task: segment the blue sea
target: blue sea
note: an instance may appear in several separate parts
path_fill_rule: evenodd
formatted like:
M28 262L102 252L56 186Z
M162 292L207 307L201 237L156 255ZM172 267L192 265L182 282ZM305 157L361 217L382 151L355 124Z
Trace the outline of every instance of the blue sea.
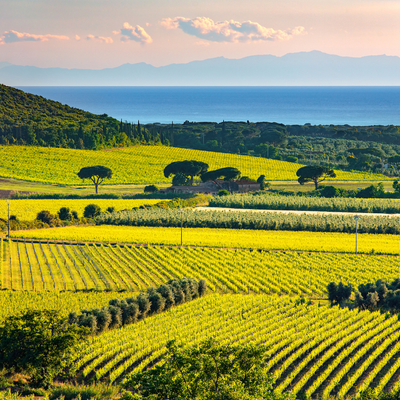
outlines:
M122 121L148 123L182 123L187 120L197 122L205 121L220 122L224 121L277 122L287 124L325 124L374 125L400 125L400 87L17 87L25 91L97 114L107 114Z

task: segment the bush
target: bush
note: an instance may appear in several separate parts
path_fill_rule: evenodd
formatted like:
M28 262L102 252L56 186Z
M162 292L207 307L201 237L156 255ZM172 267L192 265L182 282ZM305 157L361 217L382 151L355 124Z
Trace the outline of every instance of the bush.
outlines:
M155 185L149 185L144 188L144 193L154 193L159 191L159 188Z
M62 207L58 212L58 216L60 220L67 221L71 220L72 219L72 215L69 208L67 207Z
M296 163L298 162L298 158L294 156L287 156L285 160L285 161L289 162Z
M105 210L109 213L112 213L116 211L115 208L116 207L109 207Z
M229 191L225 190L226 189L222 189L218 191L218 196L227 196L229 195Z
M71 212L73 219L79 220L77 219L79 219L77 211L74 210L72 211Z
M48 211L46 210L41 210L37 215L36 219L45 223L49 225L53 225L55 222L55 216Z
M18 219L16 215L10 215L9 219L11 220L9 221L18 221Z
M94 204L90 204L86 206L84 210L84 217L87 218L93 218L101 214L101 209L98 205Z

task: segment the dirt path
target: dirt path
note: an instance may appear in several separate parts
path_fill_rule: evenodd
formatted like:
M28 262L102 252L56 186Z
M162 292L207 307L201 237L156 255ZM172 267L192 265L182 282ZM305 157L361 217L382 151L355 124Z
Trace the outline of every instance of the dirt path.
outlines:
M384 216L387 217L400 217L400 214L395 214L373 213L365 213L343 212L321 211L285 210L272 210L250 209L233 208L211 207L196 207L195 210L205 211L236 212L247 212L270 213L295 214L323 215L344 215L353 216L357 215L361 217L365 216L380 217Z

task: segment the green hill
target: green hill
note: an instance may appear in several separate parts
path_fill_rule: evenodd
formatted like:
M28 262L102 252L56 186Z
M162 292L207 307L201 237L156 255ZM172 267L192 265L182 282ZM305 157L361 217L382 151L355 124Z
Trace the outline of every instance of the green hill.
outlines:
M143 143L154 143L161 142L170 144L165 138L138 125L120 122L106 115L97 115L31 94L0 84L0 143L4 145L31 145L85 149L95 149Z
M296 172L301 166L300 164L262 158L223 153L184 149L164 146L138 146L126 148L95 151L25 146L0 146L0 177L13 178L30 181L72 185L83 184L76 173L83 167L93 165L103 165L112 169L113 173L112 179L106 181L105 184L137 184L171 182L171 178L164 178L163 171L165 166L174 161L194 159L208 163L211 170L226 167L234 167L239 169L243 175L255 179L264 174L267 180L293 181L297 179ZM355 172L337 171L337 180L348 181L379 180L388 179L384 176L365 172Z

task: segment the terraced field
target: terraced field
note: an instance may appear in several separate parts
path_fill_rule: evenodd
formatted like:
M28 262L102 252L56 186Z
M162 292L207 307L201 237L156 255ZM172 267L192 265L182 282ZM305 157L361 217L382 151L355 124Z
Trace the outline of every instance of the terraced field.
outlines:
M277 377L276 387L278 391L292 390L294 394L304 393L308 396L348 395L356 393L368 387L387 389L400 387L400 343L398 339L400 331L400 322L396 316L387 317L383 314L323 306L319 304L299 304L299 300L292 297L234 295L210 295L175 308L151 318L151 324L146 320L93 338L92 342L77 349L75 365L86 380L94 379L117 383L130 373L138 371L163 357L167 340L175 339L180 343L194 344L212 336L222 342L238 344L252 342L270 345L270 358L267 369Z
M11 243L11 248L4 242L1 269L1 287L16 290L41 291L107 290L115 290L140 291L152 286L156 287L172 278L188 277L207 280L211 292L224 293L260 293L302 295L321 298L326 297L326 286L331 281L350 283L354 286L382 278L393 280L399 276L400 261L398 257L372 256L360 256L341 254L330 254L285 252L272 252L243 250L153 247L137 247L113 245L96 245L90 246L86 243L72 245L41 242L20 241Z
M160 146L143 146L99 151L36 147L12 146L0 146L0 177L11 178L40 182L72 185L83 184L77 174L82 167L93 165L105 165L113 170L113 178L104 182L111 184L122 184L133 183L137 184L171 182L171 178L166 179L163 174L164 167L174 161L194 159L208 163L211 169L226 167L234 167L239 169L243 176L248 176L256 180L263 173L267 180L283 181L288 180L297 180L296 171L302 166L298 164L263 158L176 148ZM386 176L359 172L354 173L337 171L337 179L344 181L386 180Z
M299 231L287 231L236 229L197 228L183 228L183 244L193 246L203 246L233 248L247 248L271 250L288 250L351 253L355 253L355 234L343 233ZM180 245L181 233L180 228L149 227L102 225L100 226L84 226L11 232L11 237L19 237L29 239L78 241L133 243L160 245ZM372 234L358 234L358 253L400 254L400 240L398 235Z

